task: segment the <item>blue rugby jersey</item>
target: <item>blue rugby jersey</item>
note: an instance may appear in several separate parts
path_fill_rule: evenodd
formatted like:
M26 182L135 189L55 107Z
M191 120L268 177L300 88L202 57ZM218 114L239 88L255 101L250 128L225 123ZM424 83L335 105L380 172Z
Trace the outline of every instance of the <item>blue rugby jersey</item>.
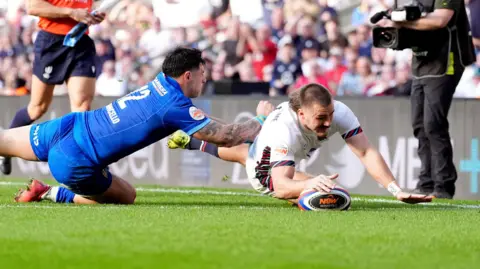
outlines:
M155 79L139 89L121 98L102 108L88 112L78 113L74 128L74 138L85 153L98 165L108 165L149 145L164 138L179 129L191 135L201 129L211 121L203 112L194 106L189 98L184 95L179 85L175 80L160 73Z

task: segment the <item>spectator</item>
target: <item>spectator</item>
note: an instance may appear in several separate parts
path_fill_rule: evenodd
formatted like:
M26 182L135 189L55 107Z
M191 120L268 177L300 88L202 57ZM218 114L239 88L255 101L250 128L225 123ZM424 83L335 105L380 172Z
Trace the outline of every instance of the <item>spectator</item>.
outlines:
M392 95L397 85L395 73L395 70L392 65L384 64L381 68L381 72L376 81L375 85L368 89L365 94L367 96L379 96Z
M102 69L105 62L108 61L115 61L115 48L114 48L112 43L108 40L96 39L95 42L95 46L97 54L96 53L95 61L95 65L97 77L102 73Z
M360 77L360 82L357 87L361 89L362 95L366 93L375 85L376 79L375 75L372 73L371 64L371 60L366 57L360 57L357 62L357 64L356 69Z
M353 27L357 27L361 25L366 24L368 20L368 16L370 13L371 7L369 3L369 0L362 0L359 6L354 9L351 18L351 23Z
M347 34L348 47L352 49L358 53L360 48L360 41L356 29L355 29L351 31Z
M239 43L237 48L240 55L243 56L247 53L252 53L252 63L256 78L259 80L264 81L263 73L263 69L267 66L272 64L275 60L277 52L277 48L275 43L271 39L271 31L267 24L261 24L254 35L251 28L247 25L242 25L242 29Z
M97 80L96 85L96 94L103 96L121 96L127 93L126 82L116 77L115 68L115 63L110 60L105 62L103 68L102 67L103 72L102 73Z
M222 49L222 44L218 44L217 41L217 26L215 22L210 20L208 20L203 22L203 27L202 36L199 41L198 39L197 45L198 49L205 51L207 51L216 55L220 54L220 53ZM196 28L191 28L194 29Z
M411 68L409 64L405 63L401 63L396 65L396 81L397 85L394 92L393 91L393 95L398 96L409 96L411 92L412 82L412 78L410 72Z
M357 72L357 58L355 53L351 53L347 59L347 71L344 72L338 86L337 92L336 92L338 96L359 96L363 94L362 90L359 86L361 82L359 74Z
M285 14L285 18L288 20L292 19L300 14L308 16L313 18L314 17L318 16L320 9L320 8L316 0L284 0L285 4L284 6Z
M311 59L302 64L302 69L303 75L297 78L297 80L293 87L289 87L287 93L289 94L294 91L307 84L312 83L317 83L322 85L329 89L329 84L327 78L323 75L323 71L318 63L315 59ZM332 95L336 94L331 90Z
M296 35L294 35L294 42L297 52L297 56L301 57L302 50L307 47L308 48L315 48L319 50L321 46L315 35L315 25L313 19L310 17L304 17L299 20L297 27Z
M283 22L283 0L262 0L263 11L264 15L265 23L269 24L269 25L272 29L283 29L283 25L277 25L277 27L276 28L273 24L274 20L273 18L274 16L278 16L279 15L274 13L281 13L281 17Z
M271 88L270 95L273 96L281 95L285 95L289 86L293 84L297 78L301 75L301 69L300 64L295 58L295 50L293 41L290 36L285 36L280 40L279 45L279 52L275 61L274 64L272 76L272 80L270 84Z
M173 48L174 43L171 32L162 28L160 19L152 16L151 21L152 28L146 31L141 37L139 43L139 47L146 52L150 60L152 65L156 66L160 66L163 61L164 57L169 50Z
M328 3L330 1L326 0L319 0L317 1L320 9L319 13L319 17L320 17L322 22L324 23L331 20L337 21L338 17L338 13L337 12L334 8L330 7Z
M260 81L258 77L256 76L255 71L253 67L253 62L254 62L252 54L247 54L244 58L244 60L235 67L237 72L238 72L240 81L247 82L256 82Z
M346 37L341 33L337 23L337 22L332 20L326 22L325 25L326 34L321 42L321 44L322 50L329 51L331 47L336 46L340 46L338 47L344 48L348 45L348 41Z
M373 73L377 75L381 73L381 70L384 63L388 63L385 61L387 58L387 50L384 48L372 48L371 51L372 66L371 68ZM391 64L392 64L392 62L388 62Z
M33 34L31 30L24 30L21 34L21 40L14 47L14 54L17 55L25 55L32 54L33 52L33 43L32 34Z
M358 27L357 32L359 44L359 55L371 58L371 52L373 45L373 40L371 36L371 28L366 25L362 25Z
M0 37L0 59L3 59L7 57L11 57L15 56L15 51L13 47L12 42L9 37L5 35L6 36Z
M330 54L329 61L330 68L325 74L325 76L329 83L329 88L334 91L336 91L340 82L342 76L345 71L347 71L347 67L343 65L342 59L343 55L343 50L339 47L332 47L329 54Z
M320 45L319 43L308 39L307 39L302 42L304 43L300 45L300 54L301 56L300 61L303 62L313 59L317 59L319 57Z
M285 24L283 12L283 8L277 7L272 10L271 18L271 22L272 38L275 43L279 43L277 42L283 37L285 33L284 30Z
M240 21L236 18L232 18L227 29L226 34L226 38L223 42L223 47L222 45L223 50L226 54L225 62L227 66L234 66L242 61L242 56L244 48L245 43L239 43L241 35L240 32ZM250 27L244 27L243 30L242 37L246 38L252 35Z

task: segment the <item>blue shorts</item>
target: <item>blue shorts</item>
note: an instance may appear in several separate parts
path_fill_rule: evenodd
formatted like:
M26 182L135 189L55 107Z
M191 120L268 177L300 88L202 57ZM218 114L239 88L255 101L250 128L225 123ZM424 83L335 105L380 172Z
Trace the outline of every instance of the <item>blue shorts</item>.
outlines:
M34 44L34 52L33 73L43 82L50 85L61 84L69 78L73 76L86 77L96 77L95 62L96 52L94 42L88 35L84 35L73 48L69 47L63 45L64 35L59 35L50 33L43 31L39 31Z
M32 125L30 133L30 141L35 154L40 161L48 161L49 166L51 173L56 180L77 194L88 196L102 194L108 189L112 181L112 176L107 167L100 167L90 160L78 145L74 138L73 129L77 113L70 113L63 117L42 123Z

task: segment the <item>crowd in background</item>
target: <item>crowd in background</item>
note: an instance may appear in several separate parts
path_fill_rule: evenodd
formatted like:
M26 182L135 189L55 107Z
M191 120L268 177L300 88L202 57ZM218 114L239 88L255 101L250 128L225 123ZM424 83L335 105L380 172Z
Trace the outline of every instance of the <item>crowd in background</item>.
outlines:
M410 68L411 50L398 51L376 48L372 44L372 26L369 21L371 15L392 6L394 0L195 0L119 0L118 4L109 12L105 21L90 28L90 34L96 45L97 94L105 96L120 96L145 84L159 72L163 58L175 46L189 46L201 49L207 62L207 77L210 82L226 80L270 83L270 95L284 95L307 83L316 82L324 85L336 96L383 96L387 95L406 96L410 94L411 77ZM10 1L0 0L0 95L25 95L30 92L33 55L33 44L37 31L37 18L26 14L24 0ZM467 68L457 90L456 97L480 98L480 57L477 52L477 63ZM465 0L468 5L472 25L480 19L480 0ZM60 85L54 90L57 95L66 94L66 86ZM212 83L207 83L204 94L211 94Z

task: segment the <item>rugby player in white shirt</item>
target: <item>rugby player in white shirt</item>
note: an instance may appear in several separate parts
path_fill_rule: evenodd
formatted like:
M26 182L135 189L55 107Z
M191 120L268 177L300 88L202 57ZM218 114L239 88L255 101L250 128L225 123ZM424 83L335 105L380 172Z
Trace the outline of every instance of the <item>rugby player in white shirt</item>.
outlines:
M188 137L185 133L178 131L171 136L168 142L169 148L183 148L193 150L201 150L227 161L240 163L245 166L249 180L254 189L262 193L281 199L293 201L300 196L302 191L309 189L328 192L335 187L335 180L339 174L313 176L296 170L294 165L304 159L308 159L311 153L318 148L332 136L338 133L349 147L363 163L370 175L400 201L410 203L430 202L433 197L408 193L400 188L380 153L371 144L363 131L357 118L350 108L340 101L334 101L328 89L318 84L308 84L290 95L289 101L281 103L266 119L261 114L256 118L263 124L262 129L252 144L245 144L231 148L219 148L214 145ZM263 106L272 106L269 102L264 102ZM269 111L264 107L262 111Z

